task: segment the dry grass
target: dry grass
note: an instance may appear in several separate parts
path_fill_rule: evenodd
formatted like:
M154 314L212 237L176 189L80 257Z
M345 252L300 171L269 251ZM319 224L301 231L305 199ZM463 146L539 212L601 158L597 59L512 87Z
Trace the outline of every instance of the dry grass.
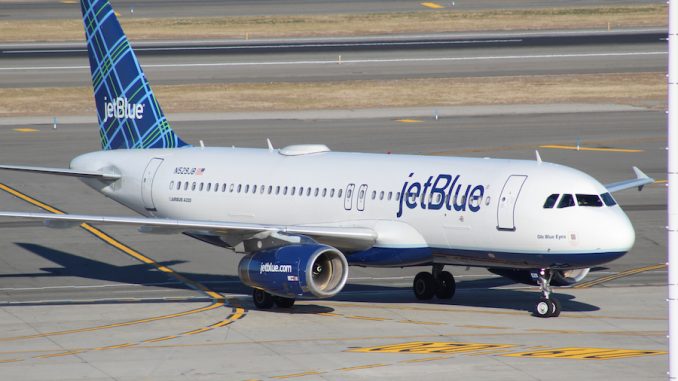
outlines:
M446 10L433 12L427 11L416 12L337 15L265 16L181 18L125 19L126 15L120 16L123 27L132 40L151 39L155 40L170 39L243 38L248 34L249 38L371 35L402 33L427 33L473 31L490 31L599 28L618 27L667 26L667 5L645 5L638 6L559 8L516 10L455 11ZM47 20L31 23L28 29L25 20L0 21L0 42L53 41L83 41L83 29L81 20Z
M154 89L165 112L206 112L341 109L432 106L515 104L590 103L610 103L638 105L663 102L666 95L665 77L663 73L610 74L461 78L293 83L176 85L158 86ZM86 115L95 113L91 88L0 88L0 116L37 115Z

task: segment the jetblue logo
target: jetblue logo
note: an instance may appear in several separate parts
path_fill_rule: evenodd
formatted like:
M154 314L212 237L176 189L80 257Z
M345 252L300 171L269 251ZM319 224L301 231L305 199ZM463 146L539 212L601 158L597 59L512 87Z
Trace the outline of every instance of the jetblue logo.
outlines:
M481 200L486 189L481 185L464 184L459 175L454 176L447 174L439 174L437 177L431 176L424 182L416 182L408 180L404 184L400 193L399 208L396 215L399 219L403 214L405 209L413 209L417 208L433 210L440 210L444 208L449 211L454 210L458 212L462 212L468 210L475 213L479 211L481 206ZM415 173L410 173L409 178L413 177Z
M109 102L105 97L104 100L104 123L110 118L121 119L132 119L139 120L143 117L144 105L142 104L129 103L126 97L117 97Z

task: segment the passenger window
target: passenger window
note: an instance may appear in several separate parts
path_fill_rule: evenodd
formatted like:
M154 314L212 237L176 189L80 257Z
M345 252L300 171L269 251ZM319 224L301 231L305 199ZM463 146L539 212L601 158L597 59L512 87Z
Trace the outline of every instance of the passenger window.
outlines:
M316 198L319 194L319 188L315 188L314 195Z
M388 198L389 202L392 198L392 192L388 192L387 200Z
M184 183L184 191L186 191L188 189L189 183L188 181Z
M232 193L234 190L234 186L236 185L232 184L231 184L229 189L229 193L230 192Z
M326 197L327 192L327 188L323 188L322 195L322 197Z
M199 191L203 191L204 187L204 183L201 182L199 187Z
M574 197L570 194L563 194L563 195L558 204L557 208L564 208L576 206L575 205Z
M179 181L177 183L177 190L181 190L182 183L183 182Z
M379 195L379 199L382 200L384 199L384 196L385 192L383 191L381 191Z
M265 192L265 185L261 185L260 188L260 194L264 194Z
M268 188L268 193L269 195L272 194L272 189L273 189L271 185L269 185Z
M606 206L613 206L617 204L615 200L613 198L610 193L605 193L601 195L601 197Z
M218 192L219 187L219 183L215 183L214 190L216 192Z
M311 187L308 187L307 190L306 195L308 198L311 194L311 190L312 191Z
M207 190L208 192L211 191L211 183L208 183L207 186Z
M197 183L195 182L193 182L191 188L192 191L195 191Z
M376 198L376 191L373 191L372 194L372 200L375 200Z
M279 195L281 188L280 186L276 186L275 194L278 195Z
M287 195L288 189L288 188L286 185L283 189L283 195Z
M340 198L342 197L343 190L341 189L339 189L337 197Z
M257 185L253 185L252 192L254 194L256 194L257 190Z
M170 190L173 190L174 186L174 181L171 181L169 187Z
M395 200L396 198L396 200L400 200L401 194L400 192L396 192Z
M577 194L576 196L578 205L580 206L593 207L600 207L604 206L598 195Z
M291 195L294 196L296 191L296 187L294 185L291 189Z
M245 187L245 193L249 193L250 186L248 183Z
M330 191L330 197L334 197L335 191L335 190L333 187Z
M242 189L242 184L238 184L237 189L237 193L241 193Z
M542 208L549 209L554 207L559 196L559 194L550 194L552 195L548 196Z

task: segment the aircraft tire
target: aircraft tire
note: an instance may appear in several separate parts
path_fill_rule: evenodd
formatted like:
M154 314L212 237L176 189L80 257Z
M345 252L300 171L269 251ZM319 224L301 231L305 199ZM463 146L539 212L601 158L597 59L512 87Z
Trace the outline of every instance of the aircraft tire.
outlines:
M551 317L557 317L560 315L561 309L561 304L559 300L553 297L549 299L551 303L553 306L553 311L551 315Z
M450 272L444 271L439 273L436 282L436 290L435 294L437 298L442 299L450 299L454 296L456 289L456 284L455 280L453 276Z
M436 286L433 275L427 272L421 272L415 276L413 283L413 290L415 295L417 299L422 300L430 300L434 295L436 291Z
M259 309L270 309L274 304L274 297L266 291L258 289L253 289L253 302L255 306Z
M550 299L544 298L540 298L538 302L536 303L534 312L535 316L542 318L547 318L552 316L554 311L555 305Z

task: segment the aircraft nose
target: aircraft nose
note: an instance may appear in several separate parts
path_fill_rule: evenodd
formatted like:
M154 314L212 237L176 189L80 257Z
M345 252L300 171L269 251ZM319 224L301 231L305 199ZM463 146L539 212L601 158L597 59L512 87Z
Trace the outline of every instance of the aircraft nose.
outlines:
M610 251L615 251L628 252L633 246L635 242L635 231L631 222L625 213L620 209L618 209L605 228L607 230L606 235L610 238L608 243Z

